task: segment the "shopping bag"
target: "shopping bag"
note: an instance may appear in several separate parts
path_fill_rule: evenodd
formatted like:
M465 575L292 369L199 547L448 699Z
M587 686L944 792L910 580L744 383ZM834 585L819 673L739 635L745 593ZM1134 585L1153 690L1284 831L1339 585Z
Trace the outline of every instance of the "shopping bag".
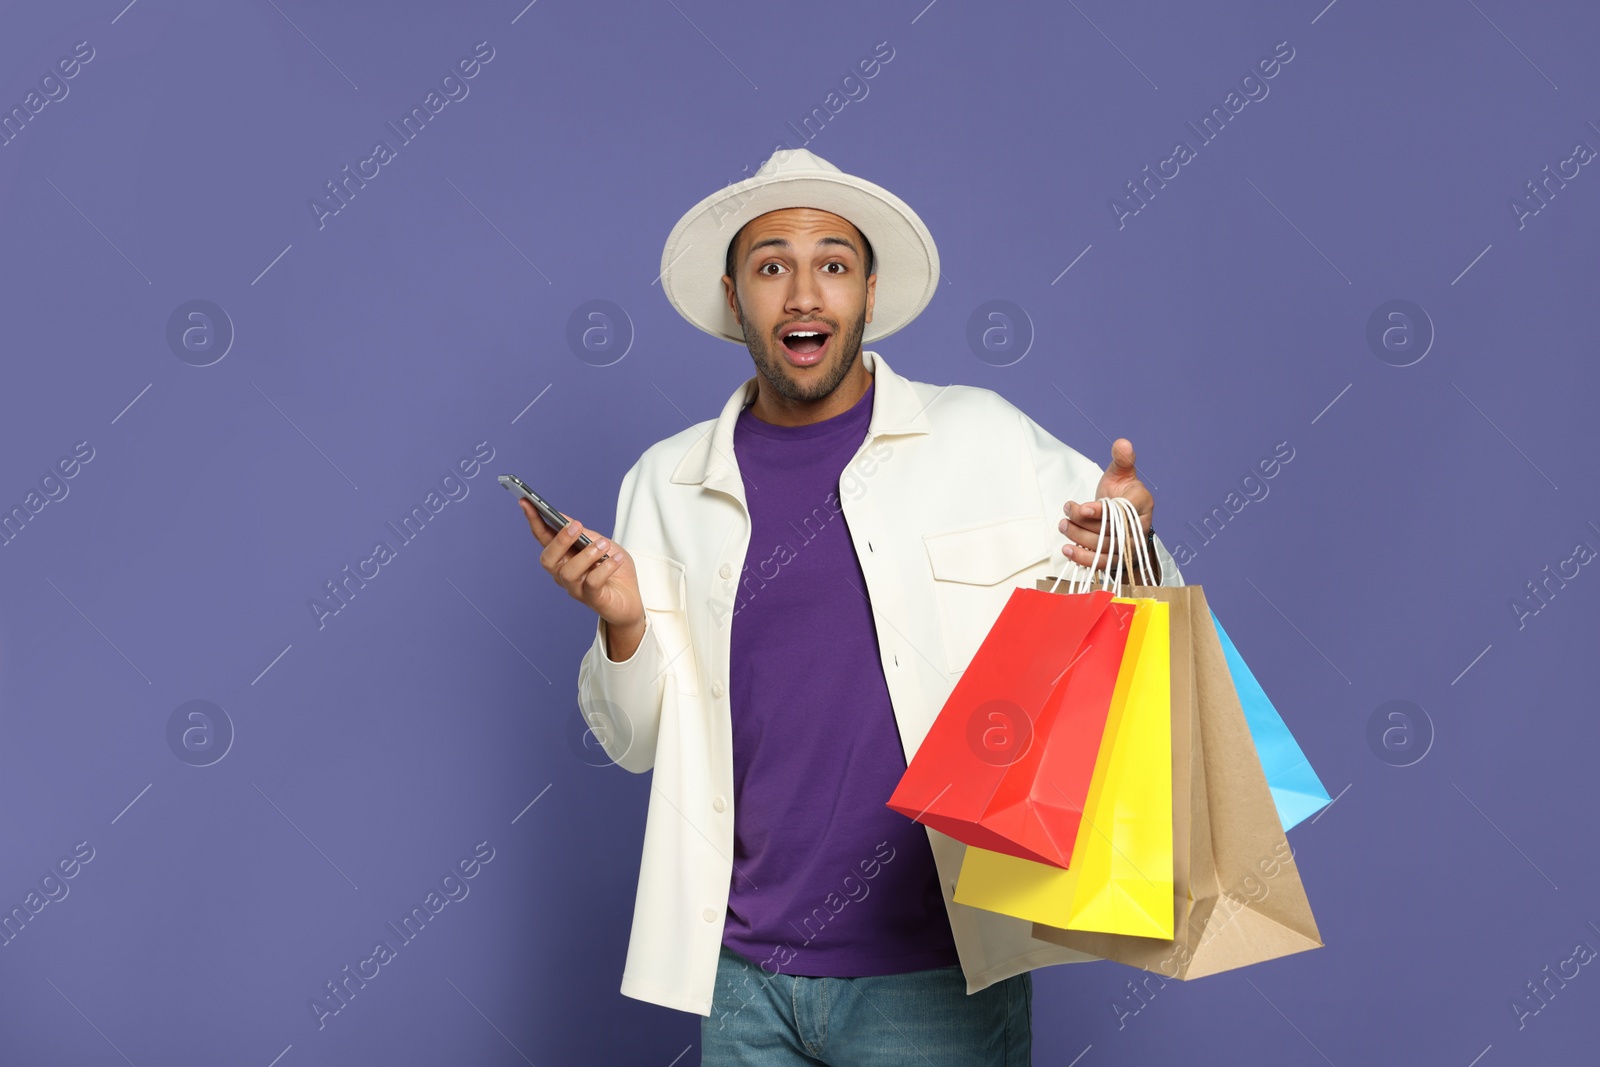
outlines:
M1110 591L1065 595L1018 587L1011 595L943 706L887 802L888 807L964 843L1063 867L1068 864L1126 643L1133 604L1114 602ZM1043 786L1043 774L1055 787Z
M892 809L968 845L1064 869L1069 864L1097 760L1135 609L1131 602L1115 602L1109 588L1116 576L1102 576L1103 590L1091 591L1088 571L1063 592L1015 588L928 731L887 803ZM1110 534L1114 553L1121 545L1116 528L1104 523L1096 555Z
M1147 598L1138 601L1089 794L1067 870L971 846L966 849L953 895L956 902L1071 929L1170 939L1174 933L1169 615L1167 602Z
M1175 978L1192 979L1322 946L1321 938L1254 746L1202 587L1130 587L1128 596L1163 599L1170 604L1172 745L1175 937L1169 941L1063 928L1035 921L1032 937Z
M1282 828L1286 831L1331 802L1329 794L1310 765L1298 743L1240 654L1213 611L1211 616L1259 759L1274 800Z

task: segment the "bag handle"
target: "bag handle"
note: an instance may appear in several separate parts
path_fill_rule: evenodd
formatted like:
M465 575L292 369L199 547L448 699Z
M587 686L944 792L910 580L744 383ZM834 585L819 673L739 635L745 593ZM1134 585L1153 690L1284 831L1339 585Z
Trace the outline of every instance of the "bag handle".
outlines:
M1136 509L1129 500L1119 497L1109 497L1098 500L1102 505L1102 521L1097 532L1095 558L1099 558L1103 548L1108 548L1117 560L1114 575L1110 570L1100 571L1100 589L1114 592L1122 585L1124 557L1132 543L1136 558L1128 566L1130 585L1134 580L1134 562L1147 585L1157 585L1145 538L1135 533L1141 527ZM1067 593L1071 594L1092 592L1095 572L1090 568L1083 568L1084 573L1069 580ZM1063 577L1059 574L1049 591L1055 592Z
M1148 539L1144 536L1136 507L1125 498L1110 498L1109 503L1118 505L1127 523L1124 539L1124 546L1131 542L1135 549L1135 561L1138 565L1139 574L1144 580L1142 584L1149 586L1158 585L1150 555ZM1129 585L1134 583L1133 565L1129 566ZM1119 569L1122 561L1119 557Z

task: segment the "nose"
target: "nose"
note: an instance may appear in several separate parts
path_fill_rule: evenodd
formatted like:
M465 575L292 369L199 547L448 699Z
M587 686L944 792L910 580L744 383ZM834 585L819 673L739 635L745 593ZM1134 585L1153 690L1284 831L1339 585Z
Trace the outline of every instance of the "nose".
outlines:
M787 312L804 316L810 315L821 310L822 304L821 288L812 272L805 270L794 272L785 308Z

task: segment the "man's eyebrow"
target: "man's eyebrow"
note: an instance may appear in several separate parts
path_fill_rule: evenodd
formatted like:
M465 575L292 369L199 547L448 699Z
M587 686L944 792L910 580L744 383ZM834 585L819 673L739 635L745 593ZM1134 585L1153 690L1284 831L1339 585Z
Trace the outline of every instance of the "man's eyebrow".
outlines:
M764 247L773 246L782 248L786 250L792 250L792 244L784 237L772 237L756 242L747 252L746 259L753 255L756 251ZM847 238L829 235L821 238L816 242L820 245L832 244L845 246L855 252L859 259L861 252L854 242Z

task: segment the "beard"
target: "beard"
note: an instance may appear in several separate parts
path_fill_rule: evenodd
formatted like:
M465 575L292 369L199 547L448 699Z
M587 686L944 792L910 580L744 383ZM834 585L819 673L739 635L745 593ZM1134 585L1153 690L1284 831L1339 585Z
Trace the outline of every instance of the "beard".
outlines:
M859 357L867 314L864 309L847 331L840 333L838 323L826 318L811 320L826 322L834 331L831 341L837 343L837 352L828 357L832 362L831 369L826 366L809 387L789 376L794 370L785 358L775 329L771 337L751 337L747 332L746 343L760 374L777 394L794 403L814 403L831 395L846 377ZM735 293L741 322L749 323L750 319Z

